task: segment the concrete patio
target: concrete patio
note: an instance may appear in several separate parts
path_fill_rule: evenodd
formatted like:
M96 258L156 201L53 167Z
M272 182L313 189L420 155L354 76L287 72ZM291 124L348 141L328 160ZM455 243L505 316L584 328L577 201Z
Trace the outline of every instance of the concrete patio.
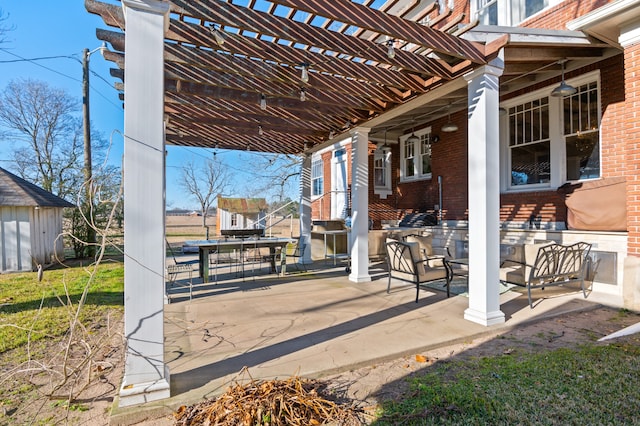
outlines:
M189 300L188 276L185 272L169 290L172 303L165 306L165 356L170 372L171 398L138 406L115 409L111 420L116 424L139 421L146 418L166 416L182 405L189 405L224 392L231 382L253 379L286 378L293 375L315 378L460 342L468 342L497 330L508 330L522 323L596 306L594 294L584 299L581 292L557 287L535 292L535 309L530 309L523 288L501 294L501 307L507 323L491 327L485 327L463 319L464 310L468 307L468 297L452 295L448 300L444 291L428 289L421 290L419 303L415 303L415 285L393 280L390 294L386 294L387 278L384 263L371 264L372 282L354 283L349 281L343 264L336 267L329 263L315 262L307 272L297 272L291 264L285 277L268 274L268 266L254 273L248 270L243 280L224 265L218 282L204 283L194 277L193 298Z

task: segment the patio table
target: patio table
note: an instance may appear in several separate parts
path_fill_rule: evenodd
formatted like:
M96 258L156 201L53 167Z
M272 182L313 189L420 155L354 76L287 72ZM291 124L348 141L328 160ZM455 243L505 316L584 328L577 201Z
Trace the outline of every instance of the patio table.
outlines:
M275 256L274 256L276 248L280 248L286 246L286 244L295 242L295 240L288 238L248 238L240 239L222 238L214 240L194 240L186 241L185 244L189 246L198 247L199 255L199 274L205 283L209 281L209 254L218 252L222 249L227 250L238 250L241 252L246 249L270 248L270 258L271 272L276 272ZM282 257L281 261L283 266L282 273L285 272L284 266L286 263L286 251L281 249Z

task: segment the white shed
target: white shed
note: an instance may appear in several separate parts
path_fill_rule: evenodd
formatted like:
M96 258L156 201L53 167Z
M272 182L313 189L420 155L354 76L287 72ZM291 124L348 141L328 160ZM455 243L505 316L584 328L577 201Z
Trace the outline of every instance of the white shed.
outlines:
M240 230L265 229L265 221L267 206L265 198L228 198L218 197L217 204L217 228L219 232L231 230Z
M55 195L5 170L0 167L0 272L31 271L37 269L38 263L43 265L51 263L56 259L64 259L64 248L62 238L57 237L62 233L63 209L74 205Z

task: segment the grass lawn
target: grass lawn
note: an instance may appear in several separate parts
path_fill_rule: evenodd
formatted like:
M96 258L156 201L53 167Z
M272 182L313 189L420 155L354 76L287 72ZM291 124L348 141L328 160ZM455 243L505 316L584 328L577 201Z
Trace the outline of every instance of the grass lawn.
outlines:
M591 344L572 349L566 348L552 350L545 353L509 354L498 354L494 356L438 362L423 375L412 379L410 391L406 398L385 403L380 417L373 425L605 425L627 425L640 424L640 386L640 347L636 337L623 342L606 345Z
M59 337L68 331L71 319L76 315L77 307L86 286L88 285L85 305L80 311L79 318L85 325L103 316L111 309L123 311L123 283L124 271L123 264L119 262L104 262L97 268L95 276L90 279L94 267L82 267L62 268L44 271L43 280L38 282L37 273L0 274L0 353L20 347L29 341L34 342L42 339Z

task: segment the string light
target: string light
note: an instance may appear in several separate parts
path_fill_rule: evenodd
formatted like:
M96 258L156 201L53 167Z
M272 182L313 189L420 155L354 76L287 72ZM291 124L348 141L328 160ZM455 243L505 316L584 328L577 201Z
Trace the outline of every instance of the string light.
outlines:
M264 131L262 126L260 124L258 127L258 133L260 136L264 135Z
M223 46L225 42L225 39L222 33L222 31L213 24L212 23L210 30L213 35L215 40L219 47Z
M308 64L304 63L301 68L301 81L306 84L309 81Z
M389 59L393 59L395 56L394 40L393 39L389 39L387 42L387 48L388 46L387 55Z
M260 108L262 111L266 110L267 108L266 96L263 94L261 94L260 99L260 104L259 102Z
M300 93L300 101L302 102L306 101L306 92L305 88L301 88Z

